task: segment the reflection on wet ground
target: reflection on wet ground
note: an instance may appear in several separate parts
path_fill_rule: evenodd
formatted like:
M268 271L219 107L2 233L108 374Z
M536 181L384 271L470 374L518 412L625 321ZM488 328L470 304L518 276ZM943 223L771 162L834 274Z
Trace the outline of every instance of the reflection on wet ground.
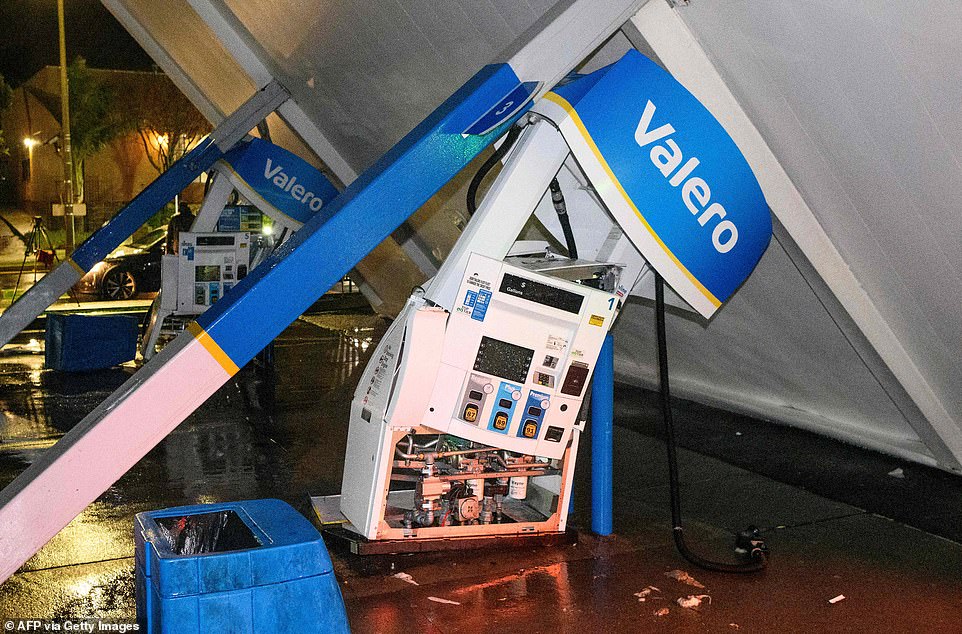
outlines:
M727 631L950 631L960 625L962 550L959 545L689 450L682 450L682 485L691 541L701 550L723 557L731 553L732 533L755 521L764 531L775 554L771 568L760 576L732 578L696 570L677 557L670 540L663 444L635 423L615 429L615 537L602 539L583 534L578 545L362 558L339 552L332 553L354 632L412 632ZM298 320L275 343L276 372L245 368L0 587L0 617L132 619L134 614L132 517L139 511L181 505L277 496L306 511L307 496L334 494L340 490L350 399L359 372L386 324L375 316L313 315ZM134 372L133 368L73 375L44 371L41 354L21 353L0 357L0 483L5 485ZM584 445L576 479L574 525L588 526L589 447ZM650 423L657 417L637 391L620 389L619 415ZM707 587L700 590L665 577L665 571L686 569ZM696 593L712 597L697 609L680 608L676 600ZM418 586L393 576L400 572L409 573ZM841 593L847 598L834 606L827 601Z
M22 570L0 588L0 615L77 617L108 614L116 618L133 615L132 518L137 512L177 505L272 497L278 497L300 507L310 494L339 492L352 375L364 360L376 329L383 330L380 320L369 315L350 317L317 315L312 320L337 326L342 330L325 329L304 321L295 322L274 344L278 371L270 372L247 368L215 395L23 566ZM134 373L133 367L86 373L61 373L44 370L42 353L0 356L0 486L7 484Z

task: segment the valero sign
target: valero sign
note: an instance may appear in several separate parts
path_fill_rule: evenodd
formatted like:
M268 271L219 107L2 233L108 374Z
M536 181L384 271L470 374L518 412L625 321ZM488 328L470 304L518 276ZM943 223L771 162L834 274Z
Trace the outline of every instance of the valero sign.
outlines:
M293 220L299 225L304 223L323 208L325 204L337 196L338 192L323 174L299 157L269 142L257 138L253 138L228 151L216 166L225 173L238 190L256 206L276 219L279 214Z
M668 73L636 51L630 51L616 63L556 88L532 108L557 124L577 160L605 204L642 254L682 298L704 316L709 318L751 273L771 239L770 211L752 171L734 142L704 106Z

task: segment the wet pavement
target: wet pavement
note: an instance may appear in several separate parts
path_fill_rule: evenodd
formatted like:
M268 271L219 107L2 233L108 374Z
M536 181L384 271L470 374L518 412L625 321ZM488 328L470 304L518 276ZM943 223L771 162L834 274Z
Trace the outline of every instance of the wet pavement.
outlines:
M331 553L355 632L732 632L962 632L962 547L958 543L874 514L878 495L848 498L798 482L803 466L815 467L828 450L789 439L796 462L773 463L768 454L788 451L776 444L791 431L727 417L716 422L703 408L682 403L677 414L684 444L694 448L680 451L688 539L701 553L724 559L732 552L733 534L752 522L762 528L773 552L771 567L760 575L730 576L698 570L679 558L670 541L664 445L656 436L657 411L649 393L621 386L618 391L615 466L615 537L597 538L584 531L577 545L363 558L339 552ZM354 382L384 324L374 316L310 315L298 321L275 342L276 371L243 370L0 587L0 617L133 619L133 519L136 512L178 505L277 497L306 512L308 496L339 493L347 431L346 421ZM0 357L0 484L5 485L135 371L132 367L86 374L63 374L43 370L43 355L22 351ZM846 471L835 454L818 469L821 480L856 479L853 463L872 473L879 458L844 447ZM584 445L576 479L574 524L583 530L589 525L589 446ZM934 508L962 494L959 479L947 479L937 489L915 482L929 493L927 503ZM900 494L911 502L911 488L885 489L888 508L897 508ZM704 588L692 587L664 575L676 568L690 573ZM699 608L682 608L676 599L707 594ZM418 586L392 575L409 573ZM908 474L927 475L906 464ZM750 444L754 433L765 443Z

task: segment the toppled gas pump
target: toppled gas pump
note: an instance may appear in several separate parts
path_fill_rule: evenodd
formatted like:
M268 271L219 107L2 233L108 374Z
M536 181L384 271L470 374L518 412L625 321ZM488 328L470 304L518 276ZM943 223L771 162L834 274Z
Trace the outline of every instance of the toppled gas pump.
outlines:
M753 270L772 236L769 211L752 172L729 136L696 99L656 65L633 50L612 66L572 80L547 94L519 123L502 170L436 277L416 292L377 347L354 395L341 495L313 499L321 522L340 523L362 543L387 543L386 551L429 548L422 542L551 534L565 532L579 438L585 423L581 408L602 344L628 294L651 295L656 273L670 282L676 302L708 319ZM556 253L559 243L583 259L572 259ZM554 213L561 199L566 201L567 218ZM530 236L532 214L543 230Z

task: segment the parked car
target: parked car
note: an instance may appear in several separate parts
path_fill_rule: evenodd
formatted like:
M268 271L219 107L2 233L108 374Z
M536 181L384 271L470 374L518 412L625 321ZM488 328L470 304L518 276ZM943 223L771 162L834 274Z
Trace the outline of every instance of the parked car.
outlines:
M160 288L161 280L161 258L164 252L166 232L166 226L151 231L141 238L117 248L102 261L96 264L76 285L75 290L84 295L92 295L105 300L117 300L130 299L141 293L157 292Z

